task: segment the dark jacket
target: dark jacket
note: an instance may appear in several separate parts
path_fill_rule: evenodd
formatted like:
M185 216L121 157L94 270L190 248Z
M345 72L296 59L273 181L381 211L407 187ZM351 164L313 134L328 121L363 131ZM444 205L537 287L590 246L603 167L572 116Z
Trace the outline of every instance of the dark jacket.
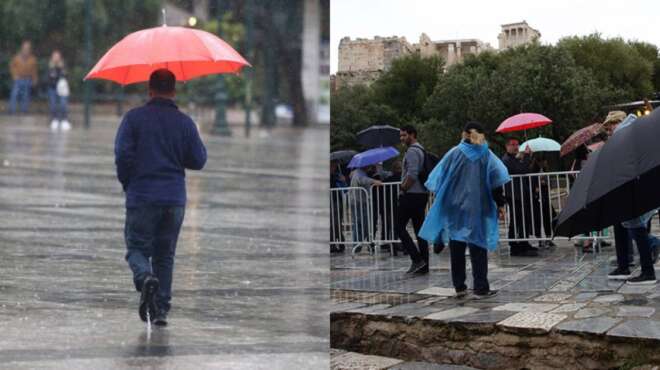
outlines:
M153 98L146 105L133 109L126 113L118 130L115 142L115 161L118 178L126 194L126 208L150 205L184 206L186 202L185 169L200 170L205 165L207 158L206 150L200 138L195 124L190 117L180 111L171 99Z
M510 175L519 175L532 173L532 167L531 169L532 162L529 156L525 156L523 159L519 159L507 153L502 156L502 160L506 167ZM514 198L518 199L529 196L530 192L530 183L527 178L513 177L510 183L504 185L506 197L510 199Z
M60 78L65 77L66 77L66 70L62 67L57 67L53 66L48 68L48 73L46 81L47 85L47 88L50 88L55 89Z

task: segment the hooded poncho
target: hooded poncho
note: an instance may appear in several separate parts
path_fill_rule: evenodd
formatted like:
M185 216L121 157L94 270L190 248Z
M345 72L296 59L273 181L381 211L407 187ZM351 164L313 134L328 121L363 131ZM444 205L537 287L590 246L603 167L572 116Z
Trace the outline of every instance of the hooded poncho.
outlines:
M424 186L435 194L435 199L420 231L419 236L432 243L440 242L444 236L445 241L452 240L466 242L492 251L497 248L499 237L497 214L497 206L493 198L492 190L503 185L511 180L506 167L498 157L488 149L487 143L475 145L462 142L448 152L430 174Z

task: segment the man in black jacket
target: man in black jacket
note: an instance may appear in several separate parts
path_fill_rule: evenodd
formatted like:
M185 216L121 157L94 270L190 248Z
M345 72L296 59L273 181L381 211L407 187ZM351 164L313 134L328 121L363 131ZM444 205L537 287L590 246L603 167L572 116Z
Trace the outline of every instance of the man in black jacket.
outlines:
M506 152L502 158L502 160L512 177L512 181L505 185L505 192L509 207L509 226L508 237L512 239L524 239L534 233L531 222L532 211L530 182L528 178L516 177L512 175L524 175L532 172L532 153L529 149L523 153L519 153L519 141L515 138L509 138L506 143ZM527 241L521 242L515 242L513 241L509 243L511 256L523 256L527 257L538 256L538 249L534 247Z

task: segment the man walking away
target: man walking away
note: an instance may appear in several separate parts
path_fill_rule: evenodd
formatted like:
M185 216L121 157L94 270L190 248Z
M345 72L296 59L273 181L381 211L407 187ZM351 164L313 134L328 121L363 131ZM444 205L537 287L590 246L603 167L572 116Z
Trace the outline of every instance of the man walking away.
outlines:
M10 67L10 71L13 81L12 89L10 93L9 114L15 114L17 101L20 98L20 108L22 113L27 113L28 108L30 101L30 92L33 85L37 83L37 61L31 50L31 45L30 41L24 41L18 54L11 60Z
M407 273L429 273L429 255L428 244L426 240L419 238L419 231L424 221L426 206L428 201L428 192L419 179L419 175L423 168L424 162L424 149L417 140L417 131L413 126L409 125L400 128L400 140L407 148L403 163L397 220L397 232L404 248L410 256L412 263ZM405 227L411 219L414 231L417 236L418 246L416 246Z
M126 194L126 208L125 239L127 247L126 259L132 271L136 290L140 292L139 317L145 322L149 314L155 325L164 326L170 307L174 258L177 240L183 220L186 201L185 169L201 170L207 159L206 150L200 138L195 124L190 117L179 111L173 100L175 93L175 75L167 69L158 69L151 74L149 82L149 94L151 98L145 105L127 112L118 130L115 145L115 160L118 178Z

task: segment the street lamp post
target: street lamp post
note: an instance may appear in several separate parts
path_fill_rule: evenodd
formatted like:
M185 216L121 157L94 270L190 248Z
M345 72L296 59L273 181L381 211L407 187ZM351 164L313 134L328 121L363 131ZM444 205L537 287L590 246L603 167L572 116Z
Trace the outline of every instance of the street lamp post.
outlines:
M91 0L85 0L85 17L84 24L85 46L85 62L88 71L92 68L92 26L91 22L92 14L92 5ZM86 128L90 128L90 118L92 86L92 80L84 82L84 124Z
M213 133L224 136L229 136L231 135L226 118L226 106L227 100L226 86L223 75L218 75L216 82L216 92L214 96L215 104L215 118L214 122ZM218 36L222 38L222 17L223 13L220 0L217 1L217 2Z

